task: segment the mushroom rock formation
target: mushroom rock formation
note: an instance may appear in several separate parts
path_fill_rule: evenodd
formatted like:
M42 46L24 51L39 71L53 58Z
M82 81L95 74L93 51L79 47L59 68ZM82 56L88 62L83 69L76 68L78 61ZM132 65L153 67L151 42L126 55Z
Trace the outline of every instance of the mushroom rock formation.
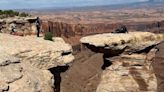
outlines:
M101 76L101 80L97 88L97 92L101 92L122 91L156 91L157 89L157 81L151 65L157 51L154 47L159 44L164 40L164 35L162 34L156 34L148 32L131 32L127 34L114 34L110 33L93 35L84 37L80 40L84 45L93 51L99 53L103 53L104 55L103 54L104 65L102 66L103 72Z

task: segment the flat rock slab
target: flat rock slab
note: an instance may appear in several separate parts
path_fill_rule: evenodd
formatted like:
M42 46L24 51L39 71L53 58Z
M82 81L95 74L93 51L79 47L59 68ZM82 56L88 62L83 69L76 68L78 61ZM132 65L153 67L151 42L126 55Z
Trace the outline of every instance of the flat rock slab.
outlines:
M38 38L34 36L28 36L24 37L16 36L5 34L0 34L0 48L3 49L4 52L10 55L12 55L18 57L22 59L21 61L26 61L30 62L30 64L37 67L41 69L47 69L60 65L65 65L73 61L74 58L72 54L72 49L71 45L65 43L62 38L54 38L54 41L48 41L43 39L42 37Z
M129 46L133 46L133 44L136 44L147 43L155 41L155 42L159 40L163 40L164 38L164 34L158 34L158 35L153 33L147 32L130 32L128 33L110 33L100 34L88 36L84 37L80 40L81 42L82 43L96 46L97 47L117 47L129 45Z

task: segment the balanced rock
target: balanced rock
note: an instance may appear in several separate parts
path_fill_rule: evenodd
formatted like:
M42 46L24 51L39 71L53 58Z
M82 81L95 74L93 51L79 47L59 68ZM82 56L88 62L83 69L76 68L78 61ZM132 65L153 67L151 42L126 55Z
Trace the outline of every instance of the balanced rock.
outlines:
M80 42L92 48L93 47L95 47L107 50L114 51L118 51L123 50L127 52L135 52L140 51L148 47L153 46L159 43L164 40L164 34L156 34L148 32L130 32L127 34L122 33L120 34L107 33L105 34L100 34L89 36L88 36L81 38Z
M123 34L115 34L111 33L94 35L90 36L84 37L80 40L83 44L93 51L99 53L103 53L104 64L107 62L112 62L110 63L112 64L107 67L106 67L101 76L101 80L97 88L96 92L143 92L148 91L153 92L157 91L157 79L156 79L155 75L156 73L160 74L157 71L155 74L152 68L152 63L154 58L157 51L158 50L153 48L164 40L164 34L157 34L146 32L129 32L131 33ZM162 83L161 81L158 83Z

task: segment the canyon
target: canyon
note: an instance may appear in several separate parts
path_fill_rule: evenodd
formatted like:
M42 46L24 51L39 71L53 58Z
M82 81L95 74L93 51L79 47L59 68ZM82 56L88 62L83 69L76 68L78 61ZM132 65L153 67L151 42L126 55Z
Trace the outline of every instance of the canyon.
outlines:
M164 36L163 34L156 34L148 32L131 32L126 34L117 34L109 33L83 37L80 41L83 49L81 52L76 54L71 51L73 51L71 45L65 43L63 39L58 37L53 38L54 42L43 40L42 36L39 38L32 36L28 36L22 37L18 36L14 36L7 34L0 34L0 44L1 48L0 65L1 78L0 83L0 91L5 92L14 92L12 91L21 92L38 92L74 92L100 92L123 91L157 91L157 81L153 71L150 66L152 63L152 59L154 58L157 51L154 47L163 42Z
M42 20L41 37L35 37L36 31L35 23L36 17L20 18L0 19L0 28L2 25L2 33L0 33L0 92L66 92L123 92L145 92L149 91L154 92L163 90L161 83L163 83L162 75L163 77L162 66L163 57L164 23L164 15L162 3L158 5L150 7L131 8L113 9L115 10L107 9L73 11L39 12L39 14L31 13L35 16L39 16ZM129 33L123 34L115 34L110 32L115 31L118 27L123 25L127 26ZM17 35L9 35L9 24L16 20L17 30ZM44 33L49 32L53 34L53 42L43 40Z

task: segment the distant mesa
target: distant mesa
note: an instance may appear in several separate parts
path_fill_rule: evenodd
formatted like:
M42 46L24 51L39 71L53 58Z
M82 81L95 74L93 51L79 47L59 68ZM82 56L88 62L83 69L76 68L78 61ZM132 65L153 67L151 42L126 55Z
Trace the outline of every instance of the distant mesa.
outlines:
M149 0L149 2L154 2L156 0Z
M149 0L149 2L160 2L164 1L164 0Z

